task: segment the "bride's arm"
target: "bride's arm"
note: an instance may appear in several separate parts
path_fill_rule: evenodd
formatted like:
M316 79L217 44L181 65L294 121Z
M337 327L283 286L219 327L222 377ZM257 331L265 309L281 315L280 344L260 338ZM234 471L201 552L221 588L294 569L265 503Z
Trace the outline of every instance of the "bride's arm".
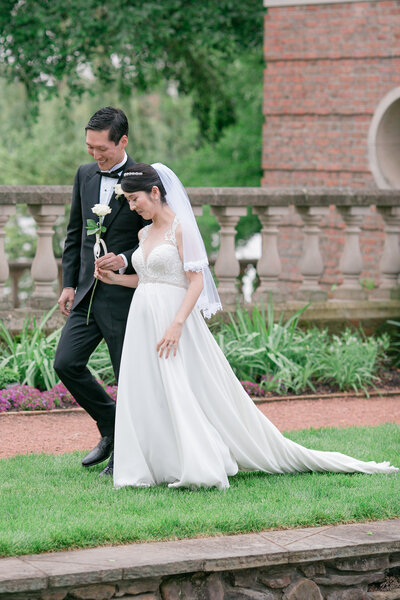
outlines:
M181 335L183 325L195 306L203 288L203 277L201 272L186 271L186 275L189 281L189 286L183 301L175 317L173 322L166 331L163 337L157 344L157 351L162 358L164 352L167 359L172 349L174 357L176 355L179 339ZM182 237L179 225L176 231L176 237L179 253L183 261L182 241Z
M138 285L138 274L120 274L108 269L102 269L98 267L97 260L95 263L95 269L94 276L104 283L112 285L120 285L126 287L136 288ZM138 238L140 242L143 230L146 228L144 227L138 231Z
M120 274L110 270L101 269L96 266L94 276L104 283L115 285L120 285L125 287L136 288L138 285L138 274Z

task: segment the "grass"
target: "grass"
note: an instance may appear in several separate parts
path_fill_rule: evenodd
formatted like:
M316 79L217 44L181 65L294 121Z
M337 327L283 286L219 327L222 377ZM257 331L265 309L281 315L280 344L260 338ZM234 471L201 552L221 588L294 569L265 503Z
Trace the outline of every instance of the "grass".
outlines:
M172 490L162 486L146 489L125 488L114 491L111 479L99 479L100 466L84 471L80 466L81 452L62 455L26 455L0 460L0 555L4 556L144 541L251 532L263 530L384 519L400 516L399 475L381 475L311 473L288 475L269 475L261 473L240 474L230 479L231 488L227 490ZM288 433L287 437L306 446L318 449L340 451L365 460L388 461L400 466L400 429L397 425L387 424L376 427L306 430Z

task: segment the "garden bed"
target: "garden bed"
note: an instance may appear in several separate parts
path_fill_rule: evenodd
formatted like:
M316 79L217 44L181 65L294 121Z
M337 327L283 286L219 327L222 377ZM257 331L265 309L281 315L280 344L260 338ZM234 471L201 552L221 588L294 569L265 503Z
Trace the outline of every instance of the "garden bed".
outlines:
M390 370L382 371L376 386L371 386L362 391L349 390L344 392L339 390L338 386L323 384L316 384L315 391L308 388L304 393L298 394L293 392L279 395L271 391L265 391L256 383L245 381L240 382L255 403L297 400L314 400L338 398L348 398L379 397L400 395L400 368ZM11 386L0 391L0 416L6 414L30 414L40 412L57 412L78 411L82 410L63 384L59 383L50 390L42 391L32 387L18 384ZM100 382L113 399L117 399L117 386L109 386Z
M375 385L367 387L360 391L353 390L342 391L338 385L320 383L316 383L313 390L309 388L305 389L303 393L297 394L289 391L284 394L279 395L272 391L265 391L261 389L257 385L250 382L242 382L247 392L251 395L255 402L308 399L333 398L360 397L395 395L400 394L400 368L394 368L380 371L377 375L377 380Z
M307 307L303 308L285 322L275 320L272 305L254 307L250 315L244 308L239 308L229 316L229 322L214 322L211 326L212 332L234 371L247 393L256 401L266 402L286 399L358 396L380 395L396 393L400 390L400 373L398 355L399 342L395 336L393 343L387 332L378 337L368 337L360 330L347 329L337 335L332 335L326 330L311 329L304 331L297 323ZM27 320L21 333L17 336L11 335L4 326L0 323L0 389L0 413L9 412L62 410L77 407L75 400L58 380L53 368L54 355L58 342L60 330L49 334L45 333L45 324L55 309L51 310L39 324ZM103 341L90 359L89 367L94 377L101 381L107 392L116 400L117 389L107 347ZM17 380L19 384L3 389Z

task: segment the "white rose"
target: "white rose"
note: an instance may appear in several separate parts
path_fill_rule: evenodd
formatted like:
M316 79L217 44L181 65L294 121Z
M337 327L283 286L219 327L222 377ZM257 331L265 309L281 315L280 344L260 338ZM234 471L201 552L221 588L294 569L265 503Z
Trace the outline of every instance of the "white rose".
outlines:
M124 194L121 184L116 184L114 187L114 189L116 196L119 196Z
M95 204L91 209L93 213L100 217L103 217L112 212L112 210L108 205L102 204Z

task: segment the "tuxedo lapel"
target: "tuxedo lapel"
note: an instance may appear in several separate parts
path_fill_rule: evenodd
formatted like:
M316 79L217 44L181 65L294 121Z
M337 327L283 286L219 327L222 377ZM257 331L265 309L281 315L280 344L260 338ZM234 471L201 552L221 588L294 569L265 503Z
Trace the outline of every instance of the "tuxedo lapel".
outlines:
M100 185L101 177L94 172L88 176L85 186L84 194L83 194L85 206L85 217L88 218L94 219L96 218L91 209L95 204L99 203Z
M104 226L108 229L120 210L122 206L126 201L124 195L116 199L115 193L113 193L109 203L109 207L111 208L111 213L105 216L103 223ZM118 183L120 183L122 178L125 171L136 163L128 156L127 161L124 166L124 169L122 173L120 178L118 179Z

